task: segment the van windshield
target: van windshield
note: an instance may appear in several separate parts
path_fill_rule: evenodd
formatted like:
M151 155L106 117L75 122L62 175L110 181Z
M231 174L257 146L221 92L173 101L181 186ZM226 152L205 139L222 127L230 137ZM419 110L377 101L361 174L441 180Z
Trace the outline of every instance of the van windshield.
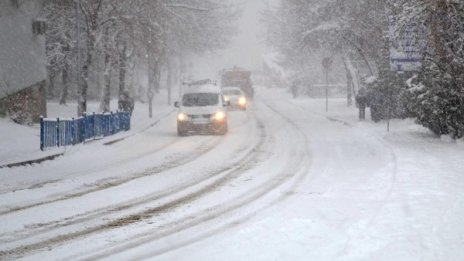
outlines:
M188 93L183 95L182 102L183 106L189 107L198 106L210 106L217 105L219 102L219 95L216 93Z

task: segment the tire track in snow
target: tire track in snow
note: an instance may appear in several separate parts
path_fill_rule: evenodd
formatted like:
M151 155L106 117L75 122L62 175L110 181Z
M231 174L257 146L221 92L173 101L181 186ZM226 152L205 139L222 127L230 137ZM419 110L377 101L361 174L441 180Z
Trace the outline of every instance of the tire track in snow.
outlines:
M104 189L120 185L139 178L157 174L171 168L183 165L193 160L197 157L207 153L223 140L221 138L216 140L209 140L192 149L192 151L198 152L198 155L192 156L192 153L184 153L175 155L170 161L163 163L159 166L142 171L144 172L134 173L130 177L114 178L106 178L96 181L91 184L86 184L82 186L88 188L84 190L76 189L77 192L64 193L57 196L53 199L13 208L6 211L0 212L0 216L14 212L59 201L81 196ZM177 144L182 141L181 137L147 154L152 154L169 148ZM41 188L42 186L36 184L30 188ZM45 182L46 184L59 182L59 180L55 180L51 182ZM132 156L132 160L136 158ZM124 163L128 163L125 160Z
M47 228L47 231L41 231L36 235L71 224L75 224L103 217L109 214L114 214L115 211L122 211L131 208L150 203L155 203L155 201L173 194L217 176L222 173L226 175L214 181L209 185L202 188L194 193L186 195L157 207L148 209L142 213L134 214L115 219L103 224L81 230L60 235L35 243L19 247L9 250L0 251L0 257L5 256L20 255L44 248L52 245L59 244L86 236L134 223L160 212L165 211L189 201L195 196L198 197L212 191L217 187L242 174L254 164L258 163L258 159L261 155L260 151L268 142L264 127L259 121L257 122L263 134L259 135L260 139L256 146L248 153L237 161L229 165L211 173L204 178L180 186L175 189L158 194L154 194L149 197L145 197L119 205L109 207L101 210L101 213L94 213L89 216L80 217L67 223L53 227ZM33 236L33 234L23 234L19 240Z
M253 187L240 195L224 203L218 204L207 209L182 218L182 219L159 226L144 233L135 235L130 239L125 239L123 243L95 255L84 257L71 257L86 260L93 260L107 258L111 259L113 255L127 251L135 248L187 230L217 219L249 205L261 199L287 183L291 183L285 191L269 202L245 215L220 225L216 228L208 230L190 238L185 238L171 247L162 248L134 258L138 260L149 258L169 252L222 232L250 219L259 212L269 208L291 196L294 190L299 186L309 173L312 158L309 150L308 141L306 137L302 131L293 121L270 106L266 104L264 105L278 114L297 131L297 135L301 135L304 140L302 153L295 153L300 157L296 157L285 165L284 170L279 172L257 187Z
M4 206L7 210L0 211L0 216L1 216L28 209L53 203L83 196L92 193L124 184L134 180L158 174L162 172L188 163L192 161L214 149L216 145L222 142L223 137L221 137L216 139L210 140L191 150L196 154L189 153L185 153L175 156L167 162L165 162L156 167L148 169L142 172L135 173L128 176L125 176L113 178L107 178L100 180L98 180L91 184L85 184L79 188L56 195L51 198L42 201L20 206L10 207ZM183 138L179 138L163 147L158 149L154 153L166 149L178 143ZM52 183L59 182L57 181Z
M49 201L18 207L10 211L0 212L0 216L27 209L57 202L63 200L71 199L91 193L110 188L141 178L157 174L189 163L206 154L215 148L218 144L224 140L223 136L214 139L214 143L209 144L204 143L199 146L192 149L196 153L186 153L176 156L169 161L158 166L130 176L123 179L118 179L114 180L110 179L104 179L94 182L95 185L90 185L94 188L65 195L61 198L51 199ZM43 224L34 224L25 228L24 230L14 232L16 237L25 233L25 231L29 231L34 228L44 228L52 226L57 226L64 223L69 224L73 219L68 219L64 222L56 221ZM192 182L190 182L186 185L181 185L171 191L178 191L187 187L205 180L205 178L200 179ZM156 151L167 149L185 139L185 137L176 139L174 142L167 144ZM13 240L10 236L11 233L0 234L0 242L9 242ZM140 199L127 202L130 205L137 205ZM93 212L80 215L78 217L89 216L96 213ZM102 212L106 209L114 209L114 207L110 208L100 209L94 212ZM157 194L166 195L173 192L159 193ZM117 208L125 209L128 207L123 205ZM259 126L263 125L259 122L257 122ZM190 156L185 158L185 154ZM243 151L243 148L238 149ZM6 240L3 238L9 238Z

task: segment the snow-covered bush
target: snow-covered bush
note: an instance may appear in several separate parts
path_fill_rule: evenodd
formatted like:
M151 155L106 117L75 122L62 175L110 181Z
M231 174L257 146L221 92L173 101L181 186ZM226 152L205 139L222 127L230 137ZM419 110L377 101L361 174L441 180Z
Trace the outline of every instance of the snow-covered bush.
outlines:
M368 91L368 104L370 108L372 120L376 122L386 119L390 116L392 118L403 118L410 117L411 115L408 105L410 99L407 94L406 81L408 74L398 74L394 72L384 71L379 78L367 81L366 84Z

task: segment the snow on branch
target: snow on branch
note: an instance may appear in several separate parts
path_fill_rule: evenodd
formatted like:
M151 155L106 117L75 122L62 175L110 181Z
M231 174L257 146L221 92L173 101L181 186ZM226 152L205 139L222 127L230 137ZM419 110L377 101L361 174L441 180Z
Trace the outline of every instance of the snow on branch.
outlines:
M331 30L335 30L340 29L340 26L338 22L334 21L330 21L330 22L323 23L316 27L306 31L302 33L303 38L305 39L314 33L323 31L322 32Z
M204 8L191 6L182 4L166 4L165 7L180 8L196 11L210 11L211 9Z

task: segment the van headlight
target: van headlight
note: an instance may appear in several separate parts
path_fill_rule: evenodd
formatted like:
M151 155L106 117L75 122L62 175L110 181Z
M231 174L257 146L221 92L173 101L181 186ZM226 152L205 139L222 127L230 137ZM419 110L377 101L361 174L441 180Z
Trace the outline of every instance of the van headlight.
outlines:
M177 120L182 122L187 120L188 118L188 116L184 113L178 113L177 118Z
M246 105L247 101L245 97L240 97L238 101L238 104L242 106Z
M220 111L216 112L213 116L213 119L217 121L222 121L226 118L226 114L222 111Z

